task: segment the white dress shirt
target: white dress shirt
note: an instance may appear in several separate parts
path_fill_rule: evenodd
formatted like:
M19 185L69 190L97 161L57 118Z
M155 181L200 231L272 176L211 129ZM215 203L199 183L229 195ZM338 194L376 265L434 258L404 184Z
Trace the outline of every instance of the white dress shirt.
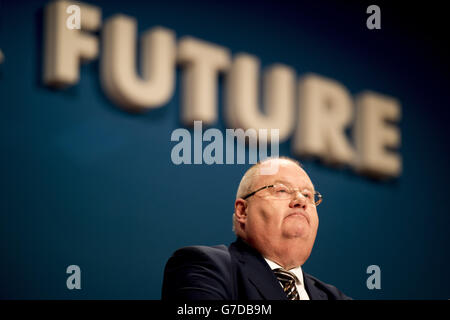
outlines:
M301 266L297 267L289 270L287 270L295 276L295 281L297 292L298 290L300 300L310 300L305 288L304 283L303 275L302 271ZM281 266L274 262L270 260L265 258L265 260L268 264L272 270L279 268L285 269L281 267ZM282 287L281 283L280 284Z

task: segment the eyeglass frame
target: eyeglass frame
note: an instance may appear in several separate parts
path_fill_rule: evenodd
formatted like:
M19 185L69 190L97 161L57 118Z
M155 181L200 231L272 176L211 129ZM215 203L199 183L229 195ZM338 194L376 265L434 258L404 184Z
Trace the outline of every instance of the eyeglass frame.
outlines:
M256 193L265 189L271 188L275 186L277 184L271 184L273 185L268 185L260 188L250 193L243 197L241 198L244 200L256 194ZM317 202L314 202L314 205L317 206L323 201L323 197L320 192L319 193L316 189L313 194L315 196L317 195L319 199ZM291 188L288 186L286 186L287 188L292 189L295 191L299 192L301 191L297 188ZM283 183L282 185L284 185ZM292 199L292 196L291 197Z

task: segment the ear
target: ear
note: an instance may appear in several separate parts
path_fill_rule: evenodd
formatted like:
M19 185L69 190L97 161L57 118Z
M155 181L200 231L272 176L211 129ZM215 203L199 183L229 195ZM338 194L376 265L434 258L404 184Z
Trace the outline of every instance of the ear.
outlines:
M235 201L235 213L236 219L239 223L244 224L246 223L247 215L247 210L246 212L247 206L247 202L244 200L240 198Z

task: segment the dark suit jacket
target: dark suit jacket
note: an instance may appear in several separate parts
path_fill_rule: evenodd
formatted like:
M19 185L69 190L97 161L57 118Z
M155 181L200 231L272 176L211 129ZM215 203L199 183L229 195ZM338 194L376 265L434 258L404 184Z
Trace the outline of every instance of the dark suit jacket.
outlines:
M222 245L210 247L206 246L195 246L182 248L175 252L166 264L162 290L162 299L199 300L286 300L287 298L275 276L261 254L246 243L240 237L228 247ZM335 287L325 283L303 272L305 287L311 300L342 299L350 299Z

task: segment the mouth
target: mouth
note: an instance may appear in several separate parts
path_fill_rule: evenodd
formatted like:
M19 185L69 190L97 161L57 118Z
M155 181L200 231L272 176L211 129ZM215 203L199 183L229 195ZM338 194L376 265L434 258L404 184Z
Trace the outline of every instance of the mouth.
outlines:
M309 217L306 213L300 212L295 212L288 214L286 217L286 218L291 217L302 217L306 219L309 225L309 222L310 224Z

